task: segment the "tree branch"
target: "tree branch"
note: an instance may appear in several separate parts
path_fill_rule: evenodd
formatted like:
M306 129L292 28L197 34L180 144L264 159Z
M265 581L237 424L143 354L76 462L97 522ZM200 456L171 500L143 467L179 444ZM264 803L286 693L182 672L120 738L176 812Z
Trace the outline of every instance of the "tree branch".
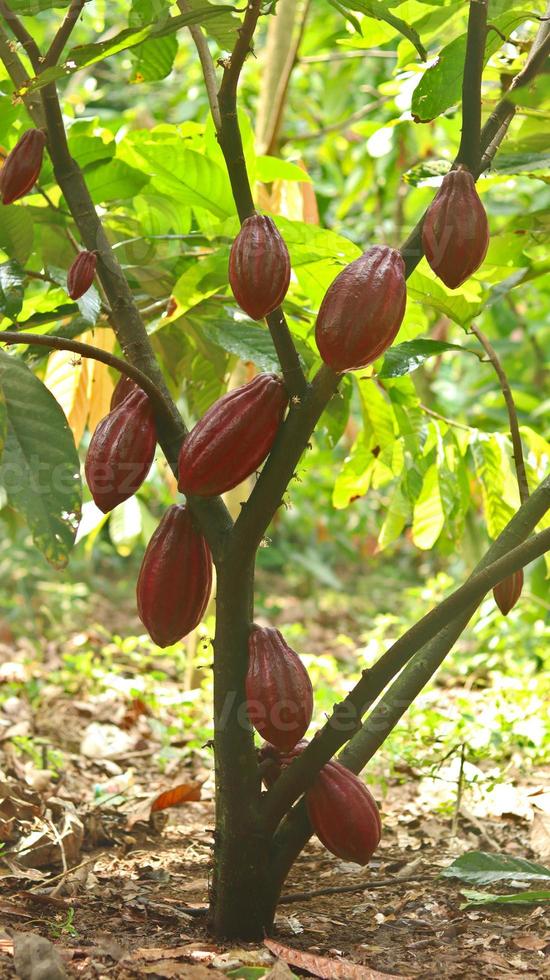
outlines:
M221 118L218 100L216 72L214 64L206 38L199 24L188 25L189 31L195 45L201 65L211 113L216 130L219 131L221 124ZM191 9L186 0L176 0L181 14L188 14Z
M550 531L544 531L519 546L515 547L517 536L520 540L528 534L550 507L550 475L519 510L501 536L493 544L471 578L463 585L417 622L397 640L373 667L363 672L362 678L346 698L334 707L332 715L304 752L283 773L265 797L266 818L271 826L275 826L289 807L307 787L319 770L349 738L350 734L356 731L361 717L393 677L399 672L418 650L429 642L454 619L468 613L467 621L484 595L504 578L543 553L550 545ZM510 551L510 540L514 544Z
M479 166L480 158L481 106L481 87L487 31L487 0L470 0L466 52L462 88L462 128L460 144L455 163L462 164L472 172L476 172Z
M72 0L69 9L63 22L52 41L43 61L42 70L56 65L59 58L65 46L87 0Z
M0 343L10 346L16 344L45 347L51 349L73 352L79 356L99 361L134 380L148 396L157 413L163 417L166 413L166 403L162 393L146 374L125 360L113 354L89 344L64 338L16 331L0 331Z
M471 332L475 335L485 350L490 361L497 375L506 404L509 420L509 425L513 448L513 456L516 470L519 494L521 503L525 502L529 496L529 489L524 460L522 444L515 403L507 376L496 352L489 340L473 322L470 327Z

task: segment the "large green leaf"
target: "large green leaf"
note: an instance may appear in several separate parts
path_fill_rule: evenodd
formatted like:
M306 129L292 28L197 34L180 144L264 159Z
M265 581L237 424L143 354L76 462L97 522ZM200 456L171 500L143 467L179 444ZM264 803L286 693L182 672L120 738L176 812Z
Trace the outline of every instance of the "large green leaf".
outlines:
M441 877L448 878L456 878L469 883L480 885L485 885L506 880L521 881L543 880L550 884L550 868L525 859L512 857L506 854L490 853L479 851L471 851L460 856L441 872Z
M86 182L94 203L98 204L116 200L132 198L139 193L148 182L149 177L119 159L115 159L99 164L86 172Z
M411 111L415 121L424 123L432 120L460 101L466 49L467 35L465 33L450 42L440 51L436 61L425 72L413 94ZM491 17L494 28L488 32L485 50L485 63L502 46L502 37L506 36L527 18L527 13L522 8L515 8L499 17Z
M144 82L156 81L166 78L172 69L178 49L178 42L174 34L163 38L153 38L148 40L135 48L132 54L134 61L134 66L131 80L134 84Z
M382 366L379 372L379 377L384 378L398 377L411 373L424 363L428 359L449 351L472 353L479 357L478 352L463 348L458 345L439 341L427 340L417 340L396 345L386 352Z
M183 140L171 135L168 139L146 138L136 139L132 145L121 149L121 153L126 155L136 165L141 161L140 169L143 175L149 176L152 188L160 194L168 196L180 204L204 209L217 217L222 219L234 214L235 208L227 175L225 171L209 158L193 150L187 149Z
M6 492L9 504L20 513L32 531L34 543L54 567L64 567L73 544L80 517L81 499L80 465L72 434L62 411L54 397L21 360L0 349L0 388L5 400L8 419L7 437L0 467L0 484Z

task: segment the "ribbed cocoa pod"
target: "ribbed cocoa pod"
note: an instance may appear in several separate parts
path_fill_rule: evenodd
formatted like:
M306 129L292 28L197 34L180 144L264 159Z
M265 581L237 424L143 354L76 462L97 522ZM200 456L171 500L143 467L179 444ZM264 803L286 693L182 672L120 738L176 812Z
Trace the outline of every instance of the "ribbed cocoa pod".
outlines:
M426 214L422 231L422 244L427 261L434 272L448 288L455 289L468 279L481 265L487 252L490 238L486 212L477 192L472 174L467 169L459 169L448 173L443 179L441 186Z
M524 582L524 576L522 568L499 583L493 590L493 595L496 603L501 613L506 616L515 605L520 598Z
M284 241L271 218L257 213L245 219L231 249L229 264L229 280L234 296L241 308L254 320L258 320L266 316L280 305L286 295L290 280L290 258Z
M316 322L315 335L318 348L323 361L337 373L363 368L382 355L394 340L403 319L406 303L405 264L399 251L387 246L373 246L344 269L331 284L322 302Z
M247 384L226 394L213 404L184 440L179 457L179 489L186 494L213 496L233 488L251 474L267 457L283 418L288 401L288 394L282 381L275 374L260 374Z
M99 422L92 436L85 461L85 472L88 485L97 506L106 513L133 495L141 486L153 462L156 444L156 427L152 407L146 394L140 390L129 396L115 409Z
M97 263L97 257L94 252L84 251L80 251L74 260L68 272L67 279L67 291L71 299L76 300L86 293L92 284L95 274Z
M362 865L366 864L378 846L381 836L381 824L379 812L375 801L365 784L354 774L337 762L332 761L323 767L312 786L305 794L308 815L315 833L328 850L343 860L355 862Z
M136 391L141 390L139 385L126 375L121 375L114 389L111 397L110 406L111 411L119 406L126 398L130 394Z
M2 193L2 204L7 205L22 197L30 191L36 182L40 173L46 141L45 133L41 130L29 129L22 136L8 155L0 172L0 189Z
M260 627L254 624L251 629L248 644L249 658L246 682L247 709L251 722L259 733L276 748L285 750L292 749L302 737L310 724L313 708L313 690L309 676L299 657L288 645L277 629Z
M190 511L183 505L173 505L168 509L150 540L143 559L137 583L137 603L139 615L151 637L158 646L166 647L180 640L195 628L201 620L209 600L212 582L212 562L210 550L204 537L194 526Z

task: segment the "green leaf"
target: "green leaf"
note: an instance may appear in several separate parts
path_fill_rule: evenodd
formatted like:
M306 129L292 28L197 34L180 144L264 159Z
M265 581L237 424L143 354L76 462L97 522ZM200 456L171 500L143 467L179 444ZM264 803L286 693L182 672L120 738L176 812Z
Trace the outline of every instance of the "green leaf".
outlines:
M311 183L311 177L297 165L291 162L267 155L257 157L256 162L256 178L260 181L268 183L278 179L301 182Z
M143 175L149 176L152 188L161 194L170 197L180 204L204 209L222 219L234 214L235 208L227 175L225 171L208 157L186 148L181 139L172 136L166 140L136 141L131 148L132 159L141 159L143 167Z
M24 291L23 285L25 277L23 271L17 262L13 261L0 264L0 313L12 320L16 319L22 307Z
M244 361L251 361L263 371L279 371L279 363L269 331L266 326L256 326L244 318L226 321L217 323L207 320L202 327L198 318L195 322L205 339Z
M462 894L466 897L468 901L460 906L461 909L483 905L502 904L527 905L538 905L550 902L550 890L522 892L516 894L498 895L493 895L489 893L470 890L463 890Z
M367 16L387 23L406 38L411 41L423 60L427 60L427 54L422 44L417 31L401 18L391 13L390 8L399 5L391 0L338 0L340 7L357 11Z
M424 123L429 122L451 107L460 102L466 50L467 35L464 33L442 48L435 63L427 68L413 94L411 106L411 111L414 121ZM509 11L500 17L491 17L492 22L498 30L493 29L488 32L484 58L485 63L502 46L502 35L507 35L527 18L527 12L521 9Z
M149 82L164 79L171 72L178 49L178 42L176 37L172 35L164 38L153 38L136 47L132 54L134 61L134 66L131 81L134 84L142 82Z
M81 499L80 465L72 434L62 411L54 397L21 360L0 350L0 388L5 399L8 418L7 438L0 466L0 483L6 492L9 504L20 513L31 530L35 544L54 567L64 567L73 544L80 517Z
M550 153L543 152L508 153L504 152L498 153L491 167L494 172L505 174L531 173L539 171L547 171L550 166Z
M121 160L114 159L105 163L101 163L86 172L86 182L94 203L99 204L117 200L132 198L139 193L148 182L149 177Z
M446 878L456 878L472 884L485 885L505 880L523 881L544 880L550 880L550 868L522 858L515 858L505 854L498 854L479 851L472 851L463 854L442 871L440 876Z
M21 87L17 94L22 95L36 91L61 77L67 77L83 68L103 61L113 55L136 46L151 38L161 38L172 34L184 27L196 23L203 23L210 19L227 15L227 8L222 6L205 6L201 5L200 9L176 17L164 18L142 27L128 28L108 40L79 46L71 49L64 63L53 68L47 69L37 77L30 80L29 84Z
M514 514L514 508L505 501L505 481L502 450L496 438L479 432L471 443L476 472L481 486L483 504L488 534L493 540L499 535Z
M241 21L231 7L225 9L225 14L219 13L217 17L208 19L204 23L203 28L207 35L213 38L221 49L229 52L233 50L234 45L237 38L237 32L241 25ZM205 0L187 0L187 5L190 10L197 11L208 9L212 6L208 1L205 8Z
M466 352L474 354L479 357L477 352L454 344L430 340L416 340L397 345L386 352L382 366L378 374L379 378L387 378L403 376L412 372L431 357L436 356L448 351Z
M78 123L70 128L68 135L69 151L81 168L85 170L92 165L99 162L113 159L116 152L116 144L114 140L106 142L99 136L90 135L82 131L82 127Z
M412 533L414 544L423 551L431 549L439 537L445 523L445 514L443 509L440 491L438 467L435 463L425 473L421 492L414 508Z
M384 520L378 538L378 547L382 550L399 538L409 519L411 510L410 505L402 490L401 486L397 485L394 489L387 507Z
M34 235L31 209L18 205L2 206L0 226L0 247L12 258L17 260L23 266L32 252Z

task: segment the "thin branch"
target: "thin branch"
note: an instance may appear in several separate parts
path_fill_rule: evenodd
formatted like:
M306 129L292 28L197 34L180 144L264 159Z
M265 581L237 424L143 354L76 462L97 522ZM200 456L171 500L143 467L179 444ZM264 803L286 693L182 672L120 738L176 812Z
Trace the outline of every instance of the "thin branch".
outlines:
M395 642L373 667L364 671L361 679L344 700L335 705L331 717L307 748L283 773L265 796L265 816L270 826L275 826L289 807L307 787L318 771L350 737L360 724L361 717L393 677L404 667L414 654L428 643L458 617L467 616L468 621L484 595L504 578L543 553L550 545L550 530L544 531L525 542L508 550L501 556L503 543L524 530L526 512L533 521L524 534L531 530L550 507L550 478L549 476L527 502L521 507L499 539L490 547L484 560L484 566L464 584L418 621Z
M487 0L470 0L466 52L462 88L462 128L460 145L455 162L465 165L471 172L476 172L479 166L480 156L481 112L481 85L484 62L487 31Z
M9 38L0 25L0 58L14 84L17 89L25 88L29 81L29 77L23 64L16 51L16 45ZM43 128L44 122L42 106L39 94L34 93L24 97L25 105L37 128Z
M529 489L525 466L522 444L515 403L508 379L497 353L488 339L478 327L472 323L470 327L471 332L475 335L483 347L497 375L506 404L509 420L509 425L513 448L513 455L517 477L519 495L522 504L529 498Z
M189 31L195 45L201 65L212 118L217 132L221 129L221 118L218 100L216 71L207 40L199 24L188 25ZM191 9L186 0L176 0L181 14L188 14Z
M134 380L147 394L156 410L161 416L166 414L166 406L163 394L146 374L123 359L115 355L89 344L64 338L14 331L0 331L0 343L7 346L20 345L40 346L57 350L72 352L82 357L99 361Z

